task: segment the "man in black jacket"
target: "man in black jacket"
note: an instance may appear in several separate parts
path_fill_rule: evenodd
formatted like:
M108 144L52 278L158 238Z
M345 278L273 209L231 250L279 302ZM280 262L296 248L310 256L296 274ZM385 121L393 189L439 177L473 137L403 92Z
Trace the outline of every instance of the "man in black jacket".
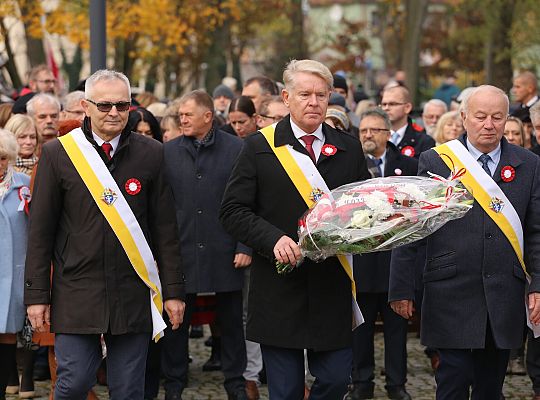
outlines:
M318 62L310 60L292 60L285 70L283 98L290 111L290 116L277 123L274 131L265 127L267 133L273 132L273 139L258 132L245 139L244 146L231 175L222 203L221 220L226 230L238 240L254 249L249 292L247 331L247 339L260 343L266 368L270 399L301 399L304 395L304 348L307 352L310 371L316 378L311 390L310 399L340 399L346 392L350 377L352 357L351 344L352 297L350 280L336 257L331 257L318 264L306 259L288 275L278 275L275 265L275 260L296 266L300 258L297 230L297 221L307 209L307 205L273 150L283 150L303 161L305 165L316 164L311 173L320 174L330 189L369 177L360 143L357 139L338 131L323 123L333 82L329 69Z
M107 345L108 383L111 398L126 399L143 399L145 362L151 331L157 338L166 325L161 318L161 298L173 330L183 322L184 304L184 286L175 216L173 211L171 190L164 178L162 145L157 141L130 132L126 127L130 102L130 84L124 74L102 69L86 80L85 100L81 102L86 114L83 127L44 145L35 182L30 218L29 237L25 271L25 302L28 307L28 316L34 328L40 332L48 323L55 334L55 347L58 366L55 399L83 399L95 382L96 372L102 358L100 339L102 334ZM51 283L51 260L54 268Z
M383 251L354 257L354 271L357 284L357 297L365 322L353 332L353 363L352 380L354 385L347 398L351 400L368 399L373 398L374 388L374 333L377 316L382 315L385 347L384 352L385 356L386 388L389 398L394 399L407 400L411 398L405 389L407 370L407 352L406 348L407 328L407 321L394 313L387 303L391 252ZM391 124L387 114L379 108L365 111L360 117L360 138L370 173L373 177L402 176L416 175L418 162L415 158L402 155L394 145L389 141Z

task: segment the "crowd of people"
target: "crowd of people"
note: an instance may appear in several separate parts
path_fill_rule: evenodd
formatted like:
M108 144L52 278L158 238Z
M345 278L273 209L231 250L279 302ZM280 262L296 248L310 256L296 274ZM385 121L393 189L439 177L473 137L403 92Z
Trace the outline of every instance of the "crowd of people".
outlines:
M34 369L47 364L52 382L49 399L97 399L92 389L97 380L107 383L111 399L155 399L162 384L166 400L179 400L188 384L189 338L202 336L201 324L210 324L211 357L202 370L222 370L224 390L230 400L257 400L263 379L272 400L373 399L375 386L374 334L377 323L383 321L385 388L389 399L407 400L407 334L412 318L420 326L421 340L434 372L438 400L501 399L505 374L530 374L532 399L540 399L540 328L540 203L540 105L535 74L523 71L513 79L512 106L506 93L489 84L458 90L451 76L417 114L409 90L401 79L390 80L373 99L351 84L346 77L313 60L293 60L286 66L281 83L260 75L247 80L239 91L229 78L210 92L194 90L166 103L149 93L132 94L129 80L123 73L103 69L92 74L79 89L59 97L54 73L43 64L30 70L27 86L14 102L0 105L0 247L2 251L0 291L0 397L18 393L20 398L34 398ZM462 180L475 197L473 209L462 219L450 222L424 240L388 251L353 256L350 260L332 257L318 263L302 258L297 235L297 220L314 203L314 191L326 192L344 184L378 177L428 175L450 176L454 165L463 165L471 176ZM283 277L275 269L275 262L292 264L293 272ZM315 378L312 385L305 384L308 372Z

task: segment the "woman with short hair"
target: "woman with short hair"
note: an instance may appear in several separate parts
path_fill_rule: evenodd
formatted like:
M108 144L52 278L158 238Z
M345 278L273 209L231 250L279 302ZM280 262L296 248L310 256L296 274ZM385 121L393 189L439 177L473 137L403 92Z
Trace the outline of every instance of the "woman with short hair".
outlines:
M32 118L27 115L21 114L14 114L7 122L4 128L15 136L18 146L18 152L14 167L15 171L29 175L31 175L33 169L38 159L36 154L39 140L35 124Z

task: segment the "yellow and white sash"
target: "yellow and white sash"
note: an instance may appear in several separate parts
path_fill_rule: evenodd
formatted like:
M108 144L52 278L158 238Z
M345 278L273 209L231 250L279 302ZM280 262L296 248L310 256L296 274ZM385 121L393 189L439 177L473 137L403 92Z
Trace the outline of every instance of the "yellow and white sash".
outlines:
M162 337L166 325L162 317L163 305L160 280L156 263L142 230L134 214L105 164L92 145L86 138L82 130L78 128L68 134L59 138L60 141L95 202L118 238L132 265L137 274L150 289L150 298L153 327L152 336L156 342Z
M465 174L461 177L461 181L490 218L496 223L510 243L529 282L530 278L524 260L524 247L523 230L519 216L508 198L494 180L482 168L458 138L444 144L434 148L451 171L455 168L456 170L465 169ZM540 334L540 327L531 325L529 318L528 298L526 293L525 298L525 305L527 317L527 323L537 338Z
M293 149L292 145L287 145L276 147L274 145L275 123L261 130L261 131L267 142L308 207L311 207L315 202L311 195L314 189L319 189L332 198L332 195L326 183L314 164L310 157ZM344 256L340 255L338 258L343 268L351 281L352 301L352 330L364 322L364 319L356 300L356 287L352 267L353 263L351 254Z

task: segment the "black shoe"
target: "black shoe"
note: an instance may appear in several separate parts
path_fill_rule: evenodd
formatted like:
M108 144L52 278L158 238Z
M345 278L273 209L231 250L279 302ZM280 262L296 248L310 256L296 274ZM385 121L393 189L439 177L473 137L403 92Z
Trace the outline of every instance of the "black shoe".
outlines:
M374 388L369 388L361 387L358 385L352 385L344 398L344 400L362 400L373 399L374 397Z
M192 325L191 328L189 337L192 338L202 338L203 336L203 326L201 325Z
M208 360L208 361L203 364L202 370L205 372L214 371L218 371L222 369L222 365L220 357L213 354Z
M233 393L228 393L228 400L248 400L248 397L246 392L245 389L242 388Z
M396 400L412 400L410 394L406 391L404 387L395 387L397 388L393 388L387 389L387 394L389 399Z
M181 393L179 392L166 392L165 395L165 400L182 400Z

